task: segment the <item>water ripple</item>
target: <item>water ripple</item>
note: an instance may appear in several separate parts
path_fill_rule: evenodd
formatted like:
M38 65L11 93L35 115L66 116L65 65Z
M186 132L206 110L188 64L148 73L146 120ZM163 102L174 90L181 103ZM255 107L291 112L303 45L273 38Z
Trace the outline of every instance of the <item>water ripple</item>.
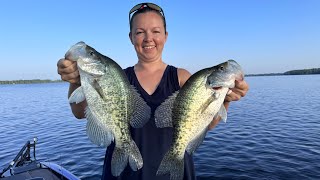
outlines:
M213 130L208 133L203 143L195 153L194 157L196 172L198 179L247 179L320 179L320 125L319 121L320 117L320 91L313 91L320 88L320 76L283 76L281 77L257 77L247 78L251 88L246 97L236 103L231 103L227 123L221 123ZM64 83L56 84L0 85L1 116L0 123L0 142L2 146L0 152L0 170L7 163L11 161L26 141L36 136L39 140L37 147L37 158L42 161L53 162L61 165L82 179L100 179L104 159L105 149L92 144L87 137L85 131L86 121L74 119L67 101L68 84Z

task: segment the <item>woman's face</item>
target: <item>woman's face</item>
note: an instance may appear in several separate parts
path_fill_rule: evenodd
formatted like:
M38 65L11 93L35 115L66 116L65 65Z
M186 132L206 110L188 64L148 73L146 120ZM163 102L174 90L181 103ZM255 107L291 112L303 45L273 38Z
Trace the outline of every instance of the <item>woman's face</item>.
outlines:
M165 32L164 25L162 18L159 14L151 11L151 12L142 13L135 16L132 23L132 29L130 35L130 39L136 51L139 60L149 62L159 60L161 60L162 55L162 51L167 38L168 33Z

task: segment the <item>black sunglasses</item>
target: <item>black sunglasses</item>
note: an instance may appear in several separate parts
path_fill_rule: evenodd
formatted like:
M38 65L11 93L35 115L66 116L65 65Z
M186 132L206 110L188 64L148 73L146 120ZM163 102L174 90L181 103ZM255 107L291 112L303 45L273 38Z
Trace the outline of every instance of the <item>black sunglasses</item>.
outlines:
M147 7L154 10L159 11L160 13L163 17L165 19L164 13L161 7L153 3L142 3L135 5L129 12L129 23L131 19L131 15L136 12L142 9Z

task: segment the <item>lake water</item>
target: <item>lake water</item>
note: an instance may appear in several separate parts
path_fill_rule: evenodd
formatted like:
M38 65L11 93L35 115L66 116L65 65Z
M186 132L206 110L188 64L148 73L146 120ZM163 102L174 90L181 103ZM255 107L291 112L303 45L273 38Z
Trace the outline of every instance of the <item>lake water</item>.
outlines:
M204 142L196 152L194 158L198 179L320 179L320 75L301 76L248 77L247 81L250 85L250 90L245 98L240 101L230 105L227 123L221 123L207 134ZM64 167L82 179L99 179L101 174L105 150L96 146L89 141L85 132L85 121L74 119L67 101L68 83L53 83L51 84L38 84L0 85L0 170L12 160L26 141L38 136L37 155L38 160L54 162Z

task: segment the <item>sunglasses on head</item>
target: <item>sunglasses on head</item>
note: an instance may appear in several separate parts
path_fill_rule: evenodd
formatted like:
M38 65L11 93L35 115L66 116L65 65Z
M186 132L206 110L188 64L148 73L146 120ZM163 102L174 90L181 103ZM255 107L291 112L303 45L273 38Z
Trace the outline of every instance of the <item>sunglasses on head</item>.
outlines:
M135 5L129 12L129 23L131 19L131 15L138 11L144 9L142 8L146 8L146 7L160 12L160 13L163 17L164 18L165 18L164 13L161 7L153 3L142 3Z

